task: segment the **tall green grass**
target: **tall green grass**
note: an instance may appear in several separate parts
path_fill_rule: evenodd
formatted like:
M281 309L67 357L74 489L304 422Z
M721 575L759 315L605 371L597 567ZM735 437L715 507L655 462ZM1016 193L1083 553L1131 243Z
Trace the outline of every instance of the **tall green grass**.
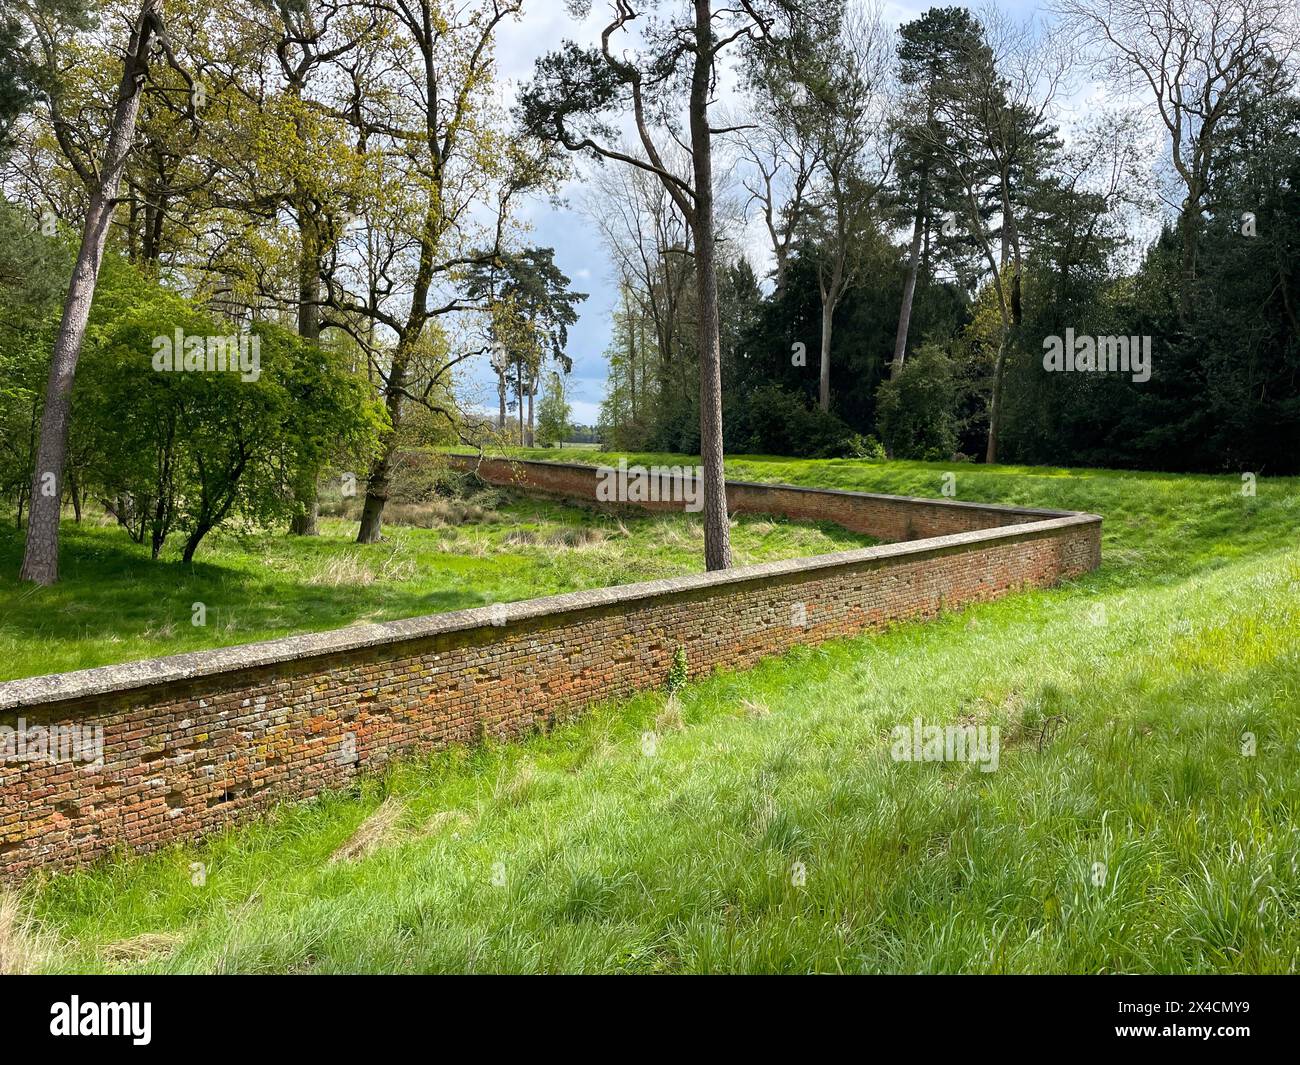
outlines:
M564 592L687 574L703 570L703 523L694 515L609 514L551 502L510 497L496 509L471 508L471 519L449 524L428 507L393 508L426 526L387 524L382 544L355 544L356 522L324 518L319 538L290 537L278 532L232 530L211 535L192 568L170 553L157 561L105 519L62 526L61 581L49 589L18 583L22 538L11 526L0 531L0 680L95 666L369 622L390 620ZM875 542L832 525L815 527L749 516L739 519L733 532L739 562L754 562L845 550ZM195 603L205 604L204 626L193 625Z
M64 971L340 972L344 971L699 972L1294 972L1300 963L1300 553L1295 536L1300 483L1261 480L1257 498L1242 497L1237 479L957 467L959 497L1098 511L1107 518L1103 569L1057 589L1028 592L927 623L805 650L688 686L675 704L654 693L611 706L522 744L452 750L210 841L35 884L28 899L56 945L48 968ZM731 464L732 475L938 496L944 466L793 462L744 459ZM889 729L913 719L998 725L1003 747L996 773L957 763L892 762ZM331 862L330 857L360 830L378 832L367 857ZM384 799L399 816L380 831L369 820Z

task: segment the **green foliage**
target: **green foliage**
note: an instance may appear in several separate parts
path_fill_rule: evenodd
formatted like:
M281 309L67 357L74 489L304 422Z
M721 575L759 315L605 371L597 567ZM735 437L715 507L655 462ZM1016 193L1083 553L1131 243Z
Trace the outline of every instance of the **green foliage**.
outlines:
M685 649L679 646L675 649L669 670L666 683L667 690L670 695L677 695L685 686L688 679L688 663Z
M68 485L78 507L91 498L101 498L129 535L159 556L170 534L182 534L189 557L210 531L228 521L260 526L286 517L296 491L314 485L316 475L328 462L365 464L386 418L364 378L349 371L344 353L304 342L278 326L259 322L251 331L260 349L260 371L252 381L233 371L163 372L154 369L155 338L240 336L240 326L213 317L115 255L107 255L101 272L81 359L69 433ZM61 239L44 237L14 208L0 208L0 493L21 503L29 489L36 425L72 255Z
M271 324L257 324L245 336L233 324L214 319L166 289L128 278L129 310L118 307L119 288L105 285L99 309L114 319L99 323L83 357L73 417L77 433L87 443L87 479L135 541L148 544L156 558L173 531L183 535L187 560L210 531L231 520L254 526L271 524L292 514L293 494L308 470L310 483L329 459L350 454L367 457L382 424L382 412L361 380L347 372L340 357ZM218 370L171 372L155 369L154 356L162 340L173 341L178 329L185 338L242 337L249 355L257 349L261 366L251 374Z
M810 405L800 393L787 391L774 383L754 389L746 396L744 405L733 405L728 433L736 448L747 452L784 454L801 457L833 457L847 454L851 445L852 431L840 418Z
M553 372L547 376L537 413L537 442L540 446L547 447L561 443L568 437L571 431L571 409L565 394L564 381L560 374Z
M39 231L36 219L14 205L0 202L0 497L22 505L30 488L31 472L42 396L48 374L50 354L71 266L72 251L61 237L45 237Z
M886 451L880 440L873 435L864 436L860 434L854 433L848 439L846 447L846 457L874 461L884 461L887 457Z
M904 365L901 371L881 386L878 398L879 425L885 445L894 457L940 461L952 455L957 443L954 416L957 393L951 360L942 348L932 344L921 347Z

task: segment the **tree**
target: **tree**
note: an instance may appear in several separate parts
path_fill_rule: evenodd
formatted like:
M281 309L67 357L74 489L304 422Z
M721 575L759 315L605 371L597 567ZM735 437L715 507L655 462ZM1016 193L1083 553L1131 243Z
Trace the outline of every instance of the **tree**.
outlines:
M901 458L946 461L951 457L956 445L954 422L957 389L951 360L943 350L931 344L920 348L915 357L879 387L879 427L883 441L891 455Z
M629 446L653 445L664 450L697 450L699 441L699 340L695 307L696 279L692 229L657 175L631 166L602 167L592 174L583 208L598 228L613 261L620 286L621 306L615 318L616 365L626 394L627 412L616 419L618 437ZM687 173L690 160L673 144L665 147L664 160L674 173Z
M176 367L163 373L150 364L159 338L170 339L175 329L210 346L213 339L231 336L231 328L168 290L136 280L128 309L101 329L102 339L86 356L84 374L88 388L78 391L75 419L91 440L88 477L120 524L157 559L173 532L183 536L182 561L190 563L207 534L235 517L263 526L287 517L293 510L295 479L302 468L320 466L327 455L367 458L382 424L382 414L365 381L348 370L342 358L279 327L263 324L238 337L258 350L257 375Z
M742 0L740 7L715 9L713 0L692 0L685 15L652 21L643 31L644 45L640 49L615 50L615 36L627 33L639 15L636 0L612 0L612 19L603 29L600 49L583 49L571 41L538 61L533 81L523 95L520 109L526 128L563 145L569 151L636 167L657 177L690 227L694 243L698 336L701 454L704 494L705 559L708 570L729 568L731 557L724 473L713 148L713 137L729 131L713 127L709 116L720 56L739 39L769 40L780 18L791 31L801 18L815 19L797 0ZM683 81L686 86L690 175L680 175L668 166L653 125L672 130L672 88ZM640 145L637 155L611 145L611 131L603 118L623 104L631 107Z
M517 253L508 253L473 264L467 271L466 296L486 304L491 321L490 331L494 347L494 367L499 374L500 420L504 429L505 394L513 371L519 414L519 444L531 447L534 421L533 401L540 381L544 356L548 355L568 372L572 362L565 352L569 328L577 322L576 306L588 296L570 289L570 279L555 265L553 248L529 248ZM527 400L527 420L525 424L525 400Z
M558 373L553 371L547 375L547 385L539 405L537 441L542 447L549 447L553 444L562 444L572 431L571 418L571 408L566 397L563 377Z
M964 7L932 8L919 18L900 27L897 53L899 66L898 79L904 91L898 103L899 153L899 199L912 205L912 230L908 251L908 263L898 320L890 375L899 373L904 363L917 283L923 269L923 247L928 247L944 176L940 171L942 156L931 146L946 141L948 133L936 127L941 99L949 85L967 75L967 59L978 54L983 32L974 17Z
M1058 0L1067 29L1091 46L1098 68L1121 86L1148 96L1169 139L1170 160L1183 194L1177 206L1180 244L1180 313L1185 321L1191 308L1192 280L1196 274L1197 243L1204 219L1213 157L1224 128L1269 62L1284 65L1300 46L1296 30L1296 8L1290 0L1065 0Z
M288 128L276 140L280 174L276 189L293 214L297 235L296 321L298 334L310 343L321 339L321 277L353 192L344 166L325 165L356 154L345 142L346 123L311 95L312 84L325 69L370 44L379 23L374 11L361 18L351 18L355 6L345 0L316 0L311 5L275 0L275 51L284 83L283 95L265 110ZM289 531L297 535L317 535L318 510L317 489L320 467L301 471L295 486L295 507Z
M758 204L773 254L775 294L783 293L796 239L810 206L810 196L820 162L821 139L814 135L828 91L828 72L835 63L844 11L844 0L828 0L823 20L810 28L814 35L797 41L797 47L753 47L747 50L743 77L748 101L736 124L735 140L748 171L742 179L749 205Z
M804 222L810 231L807 249L816 266L821 310L818 406L823 413L830 410L830 359L835 310L848 287L853 283L861 261L860 252L873 229L877 195L887 176L889 147L885 144L874 173L867 157L873 131L879 122L876 107L886 68L885 33L882 21L863 17L857 8L850 8L831 43L834 57L827 71L823 95L810 131L818 162L813 171L814 184Z
M79 157L59 114L57 92L46 92L54 129L87 188L89 200L81 242L66 296L62 320L56 337L42 415L40 437L33 474L30 513L20 579L49 586L58 578L59 526L73 382L118 192L132 145L143 86L148 73L154 39L163 36L162 0L144 0L128 41L107 147L97 166Z
M1000 321L990 392L986 462L996 462L1006 364L1022 313L1023 248L1020 223L1035 188L1060 146L1047 115L1068 68L1068 55L1055 37L1038 35L1032 26L1016 26L985 13L984 38L964 58L960 80L947 80L936 106L936 121L924 128L929 150L941 159L944 170L951 175L964 205L965 238L976 246L989 273ZM998 231L991 229L990 218L997 218Z
M462 283L466 268L495 260L504 250L516 195L549 181L552 156L533 142L504 136L492 96L495 38L502 24L522 12L522 0L481 0L454 6L438 0L418 0L383 9L387 20L381 29L383 48L361 50L346 66L350 95L342 109L362 146L376 148L372 189L362 207L357 231L341 237L324 271L326 312L320 326L345 330L368 356L371 372L384 399L389 423L379 454L371 464L357 539L364 544L379 540L405 408L418 404L454 423L458 413L444 405L446 379L458 364L491 351L488 344L475 344L446 358L427 333L444 317L484 310L465 296Z

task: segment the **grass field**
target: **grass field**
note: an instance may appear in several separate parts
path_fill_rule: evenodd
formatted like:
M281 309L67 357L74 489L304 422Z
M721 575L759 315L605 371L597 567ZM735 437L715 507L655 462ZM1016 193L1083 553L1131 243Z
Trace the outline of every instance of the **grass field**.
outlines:
M356 522L324 518L319 538L289 537L280 533L216 533L206 542L192 569L171 553L156 561L107 520L64 525L60 584L48 589L17 582L23 540L11 525L0 531L0 680L82 668L344 626L356 622L384 621L570 591L686 574L703 570L703 526L694 515L603 515L589 509L508 496L504 506L488 509L478 506L394 508L400 516L432 526L386 525L382 544L356 545ZM739 560L756 562L850 549L875 542L832 525L812 526L742 516L733 531ZM206 605L205 626L192 624L194 603Z
M1027 592L932 622L807 650L689 686L676 704L655 693L598 709L575 724L518 745L452 750L210 841L31 885L23 901L36 923L9 927L33 967L59 971L271 972L438 971L1296 972L1300 960L1300 480L1260 479L1257 497L1243 497L1239 478L1059 470L740 458L727 465L733 476L938 497L944 472L956 473L958 498L1091 510L1106 517L1102 570L1054 590ZM974 722L999 725L1003 749L996 773L957 763L892 762L889 729L920 716L928 723Z

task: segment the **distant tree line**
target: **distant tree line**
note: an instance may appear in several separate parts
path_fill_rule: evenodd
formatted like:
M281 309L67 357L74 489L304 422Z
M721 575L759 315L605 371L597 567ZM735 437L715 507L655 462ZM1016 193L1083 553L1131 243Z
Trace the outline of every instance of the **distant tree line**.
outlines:
M747 50L744 107L729 120L730 199L719 215L718 303L725 444L729 450L805 455L868 455L1187 470L1300 471L1300 105L1295 10L1273 0L1064 0L1051 23L1018 25L994 9L934 8L893 32L872 11L848 2L796 51ZM697 451L694 264L691 232L653 181L607 169L594 174L588 204L622 279L600 425L605 439L628 448ZM1044 354L1066 332L1117 352L1150 337L1150 374L1044 368ZM744 227L766 234L770 272L760 278ZM1110 104L1076 107L1087 78L1106 82Z

